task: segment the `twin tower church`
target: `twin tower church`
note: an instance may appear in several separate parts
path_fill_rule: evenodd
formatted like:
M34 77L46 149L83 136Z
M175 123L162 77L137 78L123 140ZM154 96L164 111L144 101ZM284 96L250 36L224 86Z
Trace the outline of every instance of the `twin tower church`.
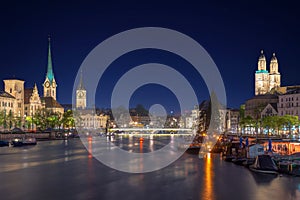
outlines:
M280 89L281 83L281 76L278 70L278 61L275 55L275 53L274 52L270 62L270 73L267 69L267 62L263 50L262 50L258 60L258 69L255 73L255 95L262 95L268 93L272 93Z

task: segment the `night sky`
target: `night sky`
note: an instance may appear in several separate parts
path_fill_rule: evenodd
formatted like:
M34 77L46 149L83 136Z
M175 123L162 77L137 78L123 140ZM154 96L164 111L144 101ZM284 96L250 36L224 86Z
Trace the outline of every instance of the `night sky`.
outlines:
M300 32L300 13L296 4L288 1L252 1L222 1L218 2L208 1L181 1L177 3L173 1L129 1L113 2L93 1L77 3L73 1L65 2L44 1L1 4L0 20L1 24L0 41L1 91L3 87L2 79L11 78L18 78L26 81L25 87L32 87L36 81L41 96L42 92L42 84L45 78L47 63L47 36L51 35L52 55L55 78L58 85L57 92L59 103L71 103L73 83L78 69L89 52L101 42L111 36L127 29L152 26L169 28L183 33L193 38L203 46L214 60L222 75L226 89L228 107L238 107L254 94L254 73L257 67L257 60L262 48L265 52L268 65L274 51L279 61L279 70L282 76L282 86L300 84L299 78ZM98 87L96 100L98 107L109 107L110 100L109 95L115 81L131 66L156 61L182 70L191 83L197 94L199 102L208 98L208 93L201 77L196 77L188 64L176 57L165 52L155 51L138 51L122 57L115 62L115 67L108 71L106 81ZM154 85L141 88L132 96L132 105L139 103L151 104L157 103L153 96L160 96L160 101L167 103L175 96L165 88ZM149 95L143 95L146 91L150 91Z

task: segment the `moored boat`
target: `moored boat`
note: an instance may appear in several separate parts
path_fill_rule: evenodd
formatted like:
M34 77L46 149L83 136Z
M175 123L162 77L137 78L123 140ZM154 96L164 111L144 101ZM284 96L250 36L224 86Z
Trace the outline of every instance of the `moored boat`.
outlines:
M278 170L279 172L289 174L290 172L290 167L292 163L292 161L284 160L280 161L279 161L277 165L278 165Z
M289 170L290 168L290 173L291 175L300 176L300 161L298 160L294 160L294 161L290 163L290 167Z
M25 138L23 142L23 145L36 145L37 143L36 138L32 137L28 138Z
M247 158L239 157L235 157L237 158L233 158L232 161L233 163L239 165L243 165L244 162L247 161Z
M9 142L8 141L0 140L0 147L9 146Z
M23 139L21 138L15 138L12 140L12 144L14 147L23 146Z
M249 169L254 172L260 173L271 174L278 174L278 168L272 159L269 155L258 155L255 160L254 164L249 166Z
M256 159L250 158L246 158L246 159L243 163L244 166L248 168L249 166L254 164L255 160Z

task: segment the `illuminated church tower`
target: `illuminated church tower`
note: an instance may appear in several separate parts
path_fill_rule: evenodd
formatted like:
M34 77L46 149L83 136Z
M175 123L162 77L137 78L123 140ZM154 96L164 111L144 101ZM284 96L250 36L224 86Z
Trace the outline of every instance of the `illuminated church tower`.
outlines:
M269 83L270 81L269 86L270 90L275 89L275 90L280 87L281 83L281 76L279 72L278 71L278 61L275 55L275 53L273 53L273 57L271 59L270 66Z
M48 39L49 44L48 45L48 61L47 72L45 80L43 85L44 93L44 97L54 97L52 98L56 100L56 89L57 85L54 76L52 62L51 53L50 40L50 36Z
M281 84L281 76L278 70L278 61L275 55L275 53L274 52L270 62L270 74L266 69L266 60L265 56L261 50L261 54L258 61L258 69L255 74L255 95L262 95L267 93L271 93L277 91Z
M269 74L267 70L266 69L266 60L265 56L263 52L263 50L261 50L261 54L258 61L258 69L255 74L255 95L265 94L265 93L269 92Z
M83 84L82 76L82 72L81 71L80 80L78 87L76 91L76 108L78 108L85 109L86 107L86 91Z

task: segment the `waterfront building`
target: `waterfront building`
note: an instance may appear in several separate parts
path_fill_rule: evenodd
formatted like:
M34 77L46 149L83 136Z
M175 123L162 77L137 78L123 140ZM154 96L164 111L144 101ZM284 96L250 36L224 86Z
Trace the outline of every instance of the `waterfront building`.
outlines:
M240 120L240 111L239 109L235 109L229 108L231 109L227 109L227 111L225 119L225 126L226 124L225 131L227 132L234 133L238 133Z
M24 82L23 80L13 79L6 79L8 80L4 80L4 87L5 91L14 97L15 97L15 102L14 102L12 107L13 109L13 115L17 117L23 117L24 113Z
M76 108L79 109L77 108L85 109L86 107L86 103L87 99L86 95L86 91L83 84L82 76L82 72L81 71L80 77L80 81L76 91Z
M217 102L215 106L218 106L213 110L217 113L214 113L215 117L214 119L210 119L212 118L211 100L205 100L201 102L199 106L198 129L200 132L207 131L209 127L213 131L223 132L227 131L230 122L228 116L228 111L224 106ZM212 93L211 98L216 98L214 94L213 95ZM216 99L214 101L218 102Z
M265 108L261 111L261 118L263 118L269 116L276 116L278 115L277 104L278 103L268 103Z
M9 113L13 113L14 111L14 107L16 103L16 101L15 97L8 93L4 91L0 91L0 112L4 112L5 115Z
M37 110L39 110L45 107L44 103L43 105L41 99L39 95L37 85L35 84L33 88L26 88L24 91L24 116L26 119L26 116L34 116Z
M268 104L277 104L278 100L278 95L276 94L266 94L262 95L258 95L253 97L249 99L245 102L245 117L249 116L253 118L253 119L257 119L261 117L261 113L265 108Z
M290 115L298 116L299 120L300 118L300 88L293 88L295 89L291 89L284 94L283 94L279 96L279 100L277 106L278 110L278 114L279 116Z
M79 127L89 129L99 129L106 128L108 120L109 120L109 116L102 113L98 113L94 111L96 109L88 108L86 103L87 101L87 92L84 86L82 73L81 71L80 77L80 81L76 90L76 103L74 111L76 113L77 117L76 126Z

